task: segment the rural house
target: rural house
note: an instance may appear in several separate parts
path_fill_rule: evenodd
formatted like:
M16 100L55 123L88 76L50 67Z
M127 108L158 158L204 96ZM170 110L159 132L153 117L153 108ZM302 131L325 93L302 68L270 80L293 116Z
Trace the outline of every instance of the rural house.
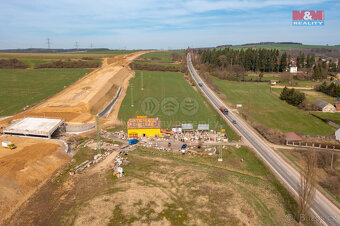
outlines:
M334 103L334 105L337 111L340 111L340 101L338 101Z
M334 112L336 111L335 107L331 104L325 101L321 100L317 100L313 103L313 107L314 105L319 111L326 112Z

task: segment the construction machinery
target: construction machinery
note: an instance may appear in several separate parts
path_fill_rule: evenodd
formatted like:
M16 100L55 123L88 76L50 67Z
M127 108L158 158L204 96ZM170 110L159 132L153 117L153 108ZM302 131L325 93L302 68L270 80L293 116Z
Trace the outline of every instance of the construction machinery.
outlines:
M11 149L15 149L16 147L16 145L9 141L3 141L2 143L2 147Z

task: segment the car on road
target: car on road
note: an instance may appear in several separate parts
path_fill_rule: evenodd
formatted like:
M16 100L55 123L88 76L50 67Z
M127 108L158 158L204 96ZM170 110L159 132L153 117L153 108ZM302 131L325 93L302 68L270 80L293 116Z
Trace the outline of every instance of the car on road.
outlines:
M233 125L234 124L237 124L236 120L232 120Z
M186 149L187 145L188 144L183 144L181 148L182 149Z

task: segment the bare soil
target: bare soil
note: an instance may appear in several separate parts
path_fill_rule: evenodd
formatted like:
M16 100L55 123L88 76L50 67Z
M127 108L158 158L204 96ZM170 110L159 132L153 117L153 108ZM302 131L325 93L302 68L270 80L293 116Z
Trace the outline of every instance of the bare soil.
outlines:
M214 167L209 165L200 164L188 156L185 161L176 154L165 157L156 153L140 151L133 151L128 156L131 165L123 166L126 175L119 179L112 176L110 164L114 156L102 164L88 169L82 174L72 176L66 175L61 184L51 180L45 185L10 218L5 223L9 225L265 225L294 225L294 222L285 222L285 210L282 204L283 200L273 187L270 182L260 178Z
M26 138L11 136L0 136L0 142L8 140L14 143L17 147L16 149L12 150L1 147L0 152L0 219L3 219L9 215L33 193L37 190L42 183L52 175L54 171L71 159L62 148L59 142L44 139Z

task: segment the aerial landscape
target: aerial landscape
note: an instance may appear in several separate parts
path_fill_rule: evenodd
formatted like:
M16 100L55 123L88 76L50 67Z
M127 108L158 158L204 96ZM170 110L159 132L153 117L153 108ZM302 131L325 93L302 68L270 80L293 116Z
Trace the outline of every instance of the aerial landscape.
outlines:
M14 0L0 3L1 34L0 55L0 225L288 225L340 225L340 13L340 3L334 0L304 1L241 0L127 1L45 1L39 0L26 2Z

